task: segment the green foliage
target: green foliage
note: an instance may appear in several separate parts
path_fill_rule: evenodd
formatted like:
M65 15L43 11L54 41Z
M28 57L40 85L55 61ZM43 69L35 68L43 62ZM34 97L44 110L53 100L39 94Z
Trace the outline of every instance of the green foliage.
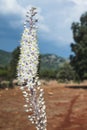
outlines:
M14 87L12 81L10 80L11 81L5 80L4 80L0 82L0 89L11 88L13 88Z
M10 62L12 57L10 52L5 52L7 51L0 50L0 66L4 66L3 67L7 66Z
M48 79L46 80L51 79L56 79L56 72L57 74L56 70L48 69L43 69L42 71L41 69L39 75L41 79Z
M49 54L45 54L47 55L40 55L39 60L40 58L40 62L38 66L38 73L40 74L40 78L43 78L48 79L46 78L51 79L55 79L56 77L56 72L60 65L61 66L65 61L66 60L61 57L59 57L55 55ZM10 77L14 77L12 78L16 77L16 69L19 57L20 51L19 47L18 47L13 51L12 55L12 59L9 66L9 71Z
M7 76L8 72L7 70L3 69L1 70L0 68L0 76L5 77Z
M18 46L12 53L12 59L9 65L8 72L9 70L9 77L11 78L15 78L16 76L17 70L16 70L19 58L20 50L20 48Z
M0 68L0 75L1 79L5 78L3 79L8 80L15 78L16 76L16 67L18 62L20 50L19 51L19 47L18 47L11 53L7 52L2 50L0 50L1 61ZM4 57L4 61L3 63L3 59Z
M40 61L38 67L38 73L40 74L40 78L47 79L56 79L58 71L63 64L64 64L66 60L63 58L59 56L52 54L44 54L39 56ZM20 50L18 46L11 54L11 58L10 62L7 67L1 67L0 72L0 76L2 80L11 80L15 78L16 77L17 69L16 71L18 61L19 59Z
M56 79L57 72L59 68L63 65L66 60L63 58L53 54L43 54L45 55L40 55L40 59L39 70L39 74L40 78L49 80L50 79Z
M86 77L87 73L87 12L83 14L80 19L80 22L75 22L72 24L73 38L75 43L73 43L71 44L71 48L73 53L70 57L70 62L77 74L80 80L82 80L87 79L87 75Z
M0 85L2 86L0 88L4 88L2 89L7 88L9 87L9 81L1 81Z
M71 65L67 62L65 63L64 64L59 70L57 74L57 77L58 81L65 82L73 80L75 80L75 73Z
M85 78L83 79L87 79L87 73L84 73L83 77Z
M7 67L0 67L0 80L7 79L8 79L8 71Z

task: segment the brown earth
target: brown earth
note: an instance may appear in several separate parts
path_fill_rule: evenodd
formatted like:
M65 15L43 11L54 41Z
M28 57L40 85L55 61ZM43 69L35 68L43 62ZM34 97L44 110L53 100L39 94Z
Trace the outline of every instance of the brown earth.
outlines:
M46 108L47 113L47 117L48 121L47 128L49 130L87 130L87 97L86 82L82 87L83 83L78 89L78 86L77 85L73 85L59 84L55 81L51 81L47 83L44 82L42 86L44 89L45 93L44 95L46 103L47 109ZM20 91L19 87L15 87L17 88L11 89L0 90L0 130L36 130L35 128L28 119L27 116L28 115L24 110L24 109L23 105L25 104L24 101L21 90Z

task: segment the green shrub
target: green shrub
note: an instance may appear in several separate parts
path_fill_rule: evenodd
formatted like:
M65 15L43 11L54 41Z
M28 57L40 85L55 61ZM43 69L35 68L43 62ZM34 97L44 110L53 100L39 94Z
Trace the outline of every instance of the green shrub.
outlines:
M2 82L1 80L0 87L2 89L9 88L13 88L14 87L12 83L12 81L7 81L3 80Z
M83 78L86 79L87 79L87 73L84 73Z
M51 70L53 69L49 70L51 69L42 69L44 70L40 70L40 74L39 72L40 78L44 79L48 79L46 80L51 79L56 79L56 70Z
M65 63L59 70L57 74L57 78L59 82L67 82L73 80L74 80L75 82L76 76L75 72L69 63Z
M0 85L2 89L10 87L9 86L9 81L3 81L5 80L1 81Z

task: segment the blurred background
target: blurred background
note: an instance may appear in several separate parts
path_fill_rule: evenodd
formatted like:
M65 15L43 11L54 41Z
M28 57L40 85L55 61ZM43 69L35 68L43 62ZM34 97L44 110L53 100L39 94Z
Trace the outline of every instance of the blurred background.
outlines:
M37 0L0 0L0 130L29 130L27 129L35 130L35 127L29 122L27 118L30 113L25 113L23 106L25 103L22 93L18 87L17 76L17 72L16 70L20 52L20 42L23 31L24 30L23 25L25 18L26 12L29 7L33 6L37 7L38 11L38 20L39 18L37 35L38 39L38 45L40 50L38 72L42 84L41 86L44 90L44 95L46 103L46 109L48 122L47 127L48 130L87 130L87 0L43 0L45 1Z

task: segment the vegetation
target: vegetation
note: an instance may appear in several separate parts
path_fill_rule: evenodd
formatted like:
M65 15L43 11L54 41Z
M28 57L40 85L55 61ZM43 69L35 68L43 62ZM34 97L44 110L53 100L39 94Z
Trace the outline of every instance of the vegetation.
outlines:
M19 54L17 53L19 53L18 49L20 48L18 47L11 53L10 53L3 51L0 50L1 63L0 64L0 88L9 88L7 87L12 88L13 88L12 79L15 78L16 74L16 67L18 59ZM5 58L4 59L4 60L1 59Z
M11 52L7 52L2 50L0 50L0 66L4 66L3 67L7 66L10 62L12 57Z
M66 60L64 58L56 56L56 55L51 54L47 54L45 55L40 55L40 63L38 68L38 72L39 74L41 79L49 80L51 79L55 79L59 81L64 82L72 80L75 80L75 75L76 75L73 69L69 63L70 62L66 62ZM3 70L1 66L0 75L0 77L4 80L10 80L10 84L12 82L12 78L13 80L16 76L16 69L19 57L20 51L19 47L18 47L12 52L11 56L12 54L12 56L11 60L8 66L3 68ZM8 84L4 85L7 86L7 85Z
M40 74L40 78L47 79L56 79L56 75L59 69L64 63L66 60L63 58L53 54L43 54L45 55L40 55L40 63L38 69L38 73ZM3 76L5 76L5 79L12 79L16 77L16 67L18 62L20 51L18 46L12 53L11 56L12 57L9 64L8 63L6 70L5 67L2 69L5 69L0 71L3 72L3 75L2 74L1 72L1 76L5 75ZM7 78L6 76L7 74Z
M46 79L47 80L52 79L56 79L57 70L51 69L52 70L48 69L42 69L44 70L40 70L39 74L41 79Z
M75 72L69 62L68 62L64 63L64 64L59 70L57 76L58 81L62 82L75 81L75 76L76 78L75 74L76 76Z
M40 69L43 70L49 70L47 69L52 70L56 70L62 66L66 60L63 58L54 54L46 54L42 55L41 53L40 58Z
M87 79L87 12L83 14L80 18L80 22L74 22L72 25L73 38L75 43L71 43L71 48L73 53L70 57L70 62L77 74L77 79L78 77L80 81L81 80Z
M3 78L3 80L8 78L8 71L7 67L0 67L0 80L2 80Z
M20 48L18 46L12 53L12 58L9 65L8 70L10 79L13 78L11 79L16 78L16 76L17 70L16 70L19 58L20 50Z
M40 63L39 74L41 79L49 80L52 79L57 79L57 75L58 71L61 67L62 65L63 67L63 63L64 64L66 60L63 58L53 54L46 54L44 55L40 55Z

